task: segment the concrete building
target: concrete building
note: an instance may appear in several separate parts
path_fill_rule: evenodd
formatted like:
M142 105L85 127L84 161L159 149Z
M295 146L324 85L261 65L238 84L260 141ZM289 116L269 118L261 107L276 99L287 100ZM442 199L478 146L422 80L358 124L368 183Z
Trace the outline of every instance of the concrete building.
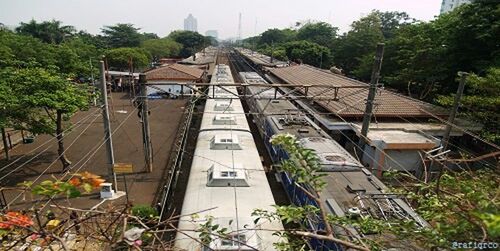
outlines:
M442 6L441 4L440 14L442 14L451 11L459 6L463 4L470 3L473 1L471 0L442 0Z
M206 37L207 36L213 37L217 39L218 37L218 31L216 30L207 30L205 33Z
M189 31L197 32L197 19L190 13L187 18L184 19L184 30Z

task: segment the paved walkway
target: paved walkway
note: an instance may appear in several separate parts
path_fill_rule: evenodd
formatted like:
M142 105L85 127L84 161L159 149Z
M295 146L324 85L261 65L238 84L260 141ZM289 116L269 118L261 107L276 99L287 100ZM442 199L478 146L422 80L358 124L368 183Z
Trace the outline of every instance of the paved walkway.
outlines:
M154 170L151 174L144 172L144 158L142 144L142 134L140 120L137 115L137 111L125 93L113 93L111 102L112 106L112 130L116 130L113 137L115 159L116 163L131 163L134 169L134 173L126 175L130 201L136 204L151 204L161 179L161 175L168 159L171 147L173 143L186 101L182 100L151 100L149 106L151 110L150 123L154 160ZM7 162L2 154L0 158L0 169L19 158L23 157L22 159L4 170L0 171L0 187L11 187L25 180L32 180L37 182L61 176L62 165L57 159L57 141L50 135L38 135L33 144L20 144L11 151L11 162ZM66 156L72 161L72 167L74 172L88 171L100 175L107 175L108 171L106 161L105 145L94 151L101 143L104 136L101 112L96 108L92 108L88 111L79 112L71 120L76 127L65 135ZM95 194L71 200L71 205L76 207L87 208L99 203L100 199L97 192ZM31 198L20 196L11 204L15 207L24 208L31 203ZM10 202L20 194L16 191L5 191L6 202ZM124 190L123 176L119 176L118 181L118 190ZM16 171L6 177L1 177L14 170ZM33 157L26 165L22 164Z

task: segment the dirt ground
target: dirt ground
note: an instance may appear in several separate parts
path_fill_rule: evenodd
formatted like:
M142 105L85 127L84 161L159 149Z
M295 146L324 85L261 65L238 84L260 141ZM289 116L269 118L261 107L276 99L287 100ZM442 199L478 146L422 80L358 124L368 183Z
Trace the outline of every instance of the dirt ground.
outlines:
M113 135L115 163L129 163L133 164L134 173L125 175L127 183L129 199L133 204L152 204L162 177L186 102L185 100L150 100L149 105L151 113L150 118L150 124L154 158L153 163L154 169L152 173L145 173L142 140L141 121L137 115L137 111L125 93L113 93L110 101L111 111L112 131L116 130ZM33 144L20 144L11 151L12 160L8 162L1 155L0 162L0 169L19 158L23 158L14 164L0 171L0 187L11 187L22 181L29 180L38 182L49 179L60 178L62 173L62 166L57 159L57 141L50 135L38 135ZM91 108L90 110L77 113L71 120L75 128L65 135L66 156L72 161L72 172L88 171L100 175L106 176L109 172L104 144L95 152L95 148L102 144L104 136L102 116L98 108ZM15 208L25 208L32 203L29 196L17 196L21 193L17 191L4 190L5 201ZM70 205L81 208L88 208L100 202L98 191L95 193L68 201ZM118 178L118 190L125 190L122 174ZM6 177L3 176L13 170L17 170ZM48 141L50 142L35 150L35 149ZM113 181L107 177L107 181Z

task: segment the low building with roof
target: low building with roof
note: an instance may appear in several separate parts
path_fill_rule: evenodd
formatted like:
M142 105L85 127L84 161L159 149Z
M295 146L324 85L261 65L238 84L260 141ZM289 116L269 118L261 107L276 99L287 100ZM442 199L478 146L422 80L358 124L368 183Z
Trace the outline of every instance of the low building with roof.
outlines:
M218 51L217 47L210 46L205 48L201 51L197 52L193 55L185 59L178 61L179 64L190 65L194 66L198 68L203 69L207 71L207 76L211 76L215 65Z
M375 97L372 121L369 128L368 143L361 158L364 165L383 170L394 169L402 164L413 167L406 170L414 173L422 168L423 163L419 153L439 147L440 143L439 137L443 135L446 125L439 121L447 118L449 111L445 109L383 88L379 88ZM338 91L335 95L338 99L333 99L335 88L331 88L331 92L323 88L309 87L308 96L323 96L332 95L332 99L328 100L321 99L312 101L301 99L293 100L297 105L310 113L315 122L328 132L333 137L344 146L348 148L356 147L364 113L369 84L308 65L301 64L285 67L268 67L263 69L267 77L272 83L299 85L322 85L336 87ZM461 127L474 131L481 130L481 125L459 119L455 122ZM454 128L450 134L454 137L463 136L464 132Z
M148 82L147 94L149 98L160 98L164 96L175 97L182 95L190 95L194 92L189 88L185 88L175 84L184 83L201 83L206 81L206 71L197 68L179 64L173 64L171 65L167 65L152 69L145 72L146 78ZM167 84L172 82L172 85ZM156 82L159 85L155 85Z

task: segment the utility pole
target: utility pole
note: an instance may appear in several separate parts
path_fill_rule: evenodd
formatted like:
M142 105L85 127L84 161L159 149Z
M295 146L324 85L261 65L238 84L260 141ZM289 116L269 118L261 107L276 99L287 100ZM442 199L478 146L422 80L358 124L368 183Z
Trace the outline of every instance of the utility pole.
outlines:
M380 73L384 50L384 44L380 42L377 46L375 58L372 70L371 78L368 96L364 114L362 127L361 129L361 133L358 145L362 152L366 142L365 137L366 139L371 120L374 100L378 83Z
M242 15L240 11L239 15L238 30L238 41L239 39L238 43L241 43L242 30L242 26L241 21Z
M109 116L109 112L107 92L107 83L105 74L105 70L104 61L100 61L100 71L101 77L100 75L101 88L102 110L104 129L106 144L106 149L109 167L109 178L113 177L114 187L117 192L117 180L115 172L114 174L113 166L115 163L112 138L111 132L111 128Z
M445 128L445 131L443 135L442 143L443 147L442 151L446 151L449 141L451 131L460 103L461 98L463 94L464 89L466 80L468 73L464 72L457 72L460 77L459 86L454 100L453 109L450 114L448 120L448 122Z
M93 70L92 62L92 58L89 57L89 61L91 77L92 86L93 100L94 106L97 106L97 99L95 94L96 90L96 84L94 79Z
M459 85L457 91L454 101L453 108L448 118L448 121L446 125L442 140L442 148L439 153L446 154L452 127L459 107L461 98L463 94L464 89L466 80L468 73L464 72L457 72L460 77ZM445 156L443 163L440 163L438 175L436 185L436 193L439 194L440 182L444 169L447 164L446 158ZM435 160L433 158L430 165L429 170L432 171Z
M2 136L2 138L6 160L9 161L10 159L9 150L9 146L7 140L6 131L5 133L5 128L3 127L1 128L0 128Z
M144 152L145 158L146 168L149 172L153 172L153 166L152 164L153 160L151 140L150 136L149 117L148 101L147 97L146 74L140 74L139 79L139 83L141 90L141 101L140 105L141 113L142 124L143 140Z
M274 54L273 56L274 52L274 42L272 39L271 50L270 63L273 63L273 58Z

